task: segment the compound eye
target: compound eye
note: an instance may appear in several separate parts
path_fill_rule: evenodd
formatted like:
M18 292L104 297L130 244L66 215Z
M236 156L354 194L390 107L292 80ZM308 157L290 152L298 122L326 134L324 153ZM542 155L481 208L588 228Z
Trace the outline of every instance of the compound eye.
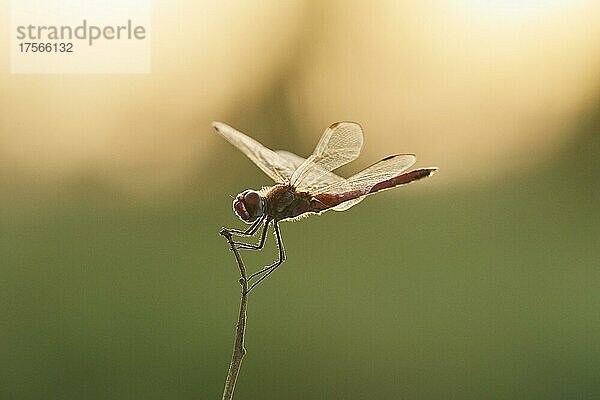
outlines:
M234 211L242 220L246 221L251 218L250 217L243 202L238 199L235 199L233 203L233 207Z
M261 199L259 194L255 191L248 191L248 192L244 194L244 201L251 209L255 209L259 206Z

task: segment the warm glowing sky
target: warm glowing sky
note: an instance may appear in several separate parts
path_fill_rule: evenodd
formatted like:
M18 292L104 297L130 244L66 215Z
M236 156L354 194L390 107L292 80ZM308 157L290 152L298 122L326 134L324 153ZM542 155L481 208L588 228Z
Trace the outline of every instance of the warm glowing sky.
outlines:
M551 155L553 150L570 139L568 126L597 99L599 85L600 37L600 1L473 1L378 2L371 4L364 2L190 2L184 5L165 1L153 1L152 50L152 75L11 75L6 52L0 54L0 117L0 152L5 172L48 178L91 172L122 183L141 182L151 185L174 182L187 174L221 142L210 130L210 120L223 120L245 131L252 127L239 126L236 110L259 101L275 84L283 84L297 124L305 130L305 143L315 143L324 128L335 120L356 120L365 127L365 164L391 152L416 152L423 165L440 165L451 181L465 177L476 168L490 172L490 176L512 164L534 163ZM0 19L8 19L7 7L0 7ZM8 42L7 31L0 38Z

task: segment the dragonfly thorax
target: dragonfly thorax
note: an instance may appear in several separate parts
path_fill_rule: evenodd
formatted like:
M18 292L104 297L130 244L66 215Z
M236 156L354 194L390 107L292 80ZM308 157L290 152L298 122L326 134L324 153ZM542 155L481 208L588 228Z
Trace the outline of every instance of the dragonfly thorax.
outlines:
M233 202L233 210L240 219L250 224L263 215L265 211L265 201L259 193L249 189L237 195Z

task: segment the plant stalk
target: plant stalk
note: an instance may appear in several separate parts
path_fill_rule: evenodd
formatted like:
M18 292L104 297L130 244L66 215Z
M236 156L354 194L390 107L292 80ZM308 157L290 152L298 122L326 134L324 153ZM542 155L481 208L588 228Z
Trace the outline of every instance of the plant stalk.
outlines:
M231 233L224 229L219 233L226 238L231 250L234 254L240 273L241 296L239 313L236 331L233 353L226 379L222 400L232 400L236 383L240 370L243 358L246 353L244 342L247 314L246 316L248 293L248 286L246 269L238 250L233 242Z

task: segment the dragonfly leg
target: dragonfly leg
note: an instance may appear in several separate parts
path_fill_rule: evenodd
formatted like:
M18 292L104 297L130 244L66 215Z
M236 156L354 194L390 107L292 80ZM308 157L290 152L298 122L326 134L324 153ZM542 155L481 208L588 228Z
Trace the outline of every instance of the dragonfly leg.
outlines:
M252 224L247 230L243 231L237 229L223 228L222 227L222 231L228 232L232 235L243 236L253 236L256 232L260 226L262 222L266 217L266 215L264 215L260 218L259 218L254 222Z
M279 259L274 263L251 275L248 279L249 280L259 275L264 274L256 282L251 285L248 291L249 292L265 279L273 272L286 260L286 256L277 221L274 221L274 229L277 241L277 245L279 250Z
M259 250L263 248L265 243L266 235L270 221L266 220L264 224L260 239L260 241L256 244L245 243L239 242L233 242L236 246L238 249L255 250Z

